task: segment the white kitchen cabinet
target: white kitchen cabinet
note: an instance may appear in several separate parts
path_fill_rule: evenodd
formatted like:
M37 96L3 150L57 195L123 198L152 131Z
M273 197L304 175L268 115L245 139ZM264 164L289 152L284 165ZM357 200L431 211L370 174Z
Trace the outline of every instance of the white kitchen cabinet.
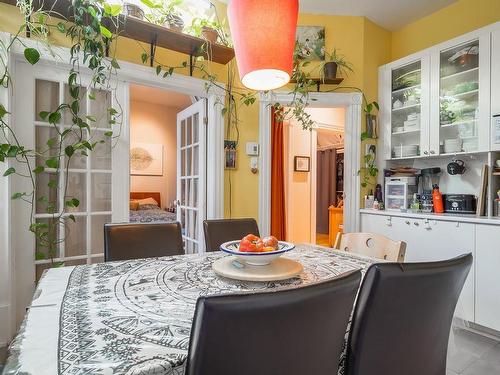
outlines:
M480 325L500 331L500 227L491 225L476 225L476 257L475 261L476 265L476 323Z
M423 262L444 260L468 253L474 253L474 224L411 218L390 216L374 214L362 214L361 225L361 231L382 234L394 240L404 240L407 244L405 262ZM474 268L471 268L455 311L455 316L468 321L474 322Z
M500 151L500 28L497 30L493 31L491 44L492 48L491 55L492 53L491 64L491 116L491 151Z
M491 128L491 82L495 82L495 73L500 79L500 67L496 67L496 73L492 72L491 61L492 53L499 55L493 63L500 66L500 37L498 30L494 36L493 53L491 45L493 27L486 27L419 52L381 67L379 71L379 100L380 108L379 119L382 137L381 149L385 160L444 155L453 155L459 153L488 152L491 148L490 140ZM500 139L497 147L500 149Z

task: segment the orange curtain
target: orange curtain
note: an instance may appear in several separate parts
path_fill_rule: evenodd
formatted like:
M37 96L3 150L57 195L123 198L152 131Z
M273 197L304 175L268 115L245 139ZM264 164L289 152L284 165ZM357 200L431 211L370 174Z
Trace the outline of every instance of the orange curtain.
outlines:
M275 112L273 107L271 114L272 118L271 125L271 151L272 155L271 160L271 234L279 240L286 240L286 228L285 221L286 217L285 212L285 184L284 157L284 126L283 122L277 120Z

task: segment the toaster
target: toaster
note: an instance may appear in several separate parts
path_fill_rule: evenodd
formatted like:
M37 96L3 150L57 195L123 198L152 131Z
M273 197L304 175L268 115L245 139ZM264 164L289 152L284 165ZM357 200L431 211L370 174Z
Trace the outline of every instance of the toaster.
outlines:
M443 208L446 213L471 214L475 214L476 212L477 199L476 196L469 194L444 194L443 197L445 207Z

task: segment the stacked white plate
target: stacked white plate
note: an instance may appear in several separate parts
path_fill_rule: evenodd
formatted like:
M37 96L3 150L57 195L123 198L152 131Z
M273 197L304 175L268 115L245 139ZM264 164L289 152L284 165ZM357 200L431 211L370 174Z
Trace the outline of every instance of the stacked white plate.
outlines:
M393 150L395 157L406 157L417 156L418 154L419 145L400 145L394 147Z
M444 142L444 152L447 153L452 153L461 152L463 143L462 139L458 138L454 138L456 139L446 139Z

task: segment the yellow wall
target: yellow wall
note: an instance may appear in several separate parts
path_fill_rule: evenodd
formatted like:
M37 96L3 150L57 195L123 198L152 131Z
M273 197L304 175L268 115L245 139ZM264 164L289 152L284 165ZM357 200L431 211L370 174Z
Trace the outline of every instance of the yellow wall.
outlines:
M393 33L392 36L392 60L397 59L460 35L474 30L495 22L500 21L500 0L459 0L459 1L428 16L412 23Z
M366 91L368 96L369 100L375 100L377 91L377 67L389 61L390 54L386 53L390 48L390 34L382 28L362 17L338 16L326 16L307 14L300 14L299 19L299 25L305 25L324 26L326 33L326 48L329 52L335 47L353 64L355 72L347 77L342 86L354 86ZM225 215L229 217L229 199L231 199L231 217L258 217L258 174L252 174L249 165L250 159L245 153L245 144L249 141L258 141L258 107L257 103L252 106L239 108L239 115L240 119L239 130L238 169L225 172ZM113 49L117 59L140 64L140 56L143 51L148 51L148 45L124 38L119 38ZM0 4L0 30L15 33L21 23L21 18L17 9L12 6ZM169 65L178 64L186 60L186 56L172 51L158 48L156 54L158 60ZM218 75L219 81L226 83L227 67L213 63L213 72ZM225 20L225 5L218 4L218 8L223 24ZM57 34L55 43L67 46L69 42ZM229 138L235 140L236 135L233 130ZM187 69L182 72L188 74ZM326 86L326 90L333 88ZM315 69L314 63L311 69Z

